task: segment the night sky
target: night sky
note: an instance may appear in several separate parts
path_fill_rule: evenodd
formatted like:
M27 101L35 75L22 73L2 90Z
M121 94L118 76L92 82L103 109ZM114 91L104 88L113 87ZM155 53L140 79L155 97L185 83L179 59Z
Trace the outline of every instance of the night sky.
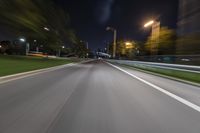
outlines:
M73 29L75 29L76 33L80 39L89 42L90 49L95 50L98 48L105 48L107 42L111 42L113 38L112 32L108 32L105 30L107 26L112 26L118 30L118 39L134 40L141 41L145 41L147 37L150 33L150 29L144 29L143 24L147 21L151 19L158 19L161 23L162 26L167 26L175 29L177 21L178 0L55 0L57 5L64 9L67 13L68 12L71 18L71 25ZM0 32L0 39L6 39L6 34ZM0 27L0 31L7 31L2 27Z
M178 0L57 0L57 3L68 11L70 15L71 19L71 24L80 38L85 41L88 41L90 48L94 50L98 48L103 48L106 46L106 42L112 41L112 32L106 32L105 29L108 25L114 27L118 30L118 39L132 39L140 41L145 41L146 37L150 34L150 30L144 29L143 24L147 21L151 19L157 19L161 21L161 26L167 26L171 28L176 28L178 4Z

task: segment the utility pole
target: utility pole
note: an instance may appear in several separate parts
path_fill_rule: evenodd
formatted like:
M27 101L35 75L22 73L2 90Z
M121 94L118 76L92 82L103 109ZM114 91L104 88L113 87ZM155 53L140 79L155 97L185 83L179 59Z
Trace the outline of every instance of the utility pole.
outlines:
M88 54L89 49L89 45L87 41L86 44L87 52L86 56L87 54L87 59L89 56L89 52Z
M117 57L116 56L116 51L117 37L117 31L118 30L114 29L114 37L113 50L113 58Z
M115 58L116 56L116 52L117 38L117 30L116 29L111 27L107 27L106 30L109 31L113 31L114 33L113 47L113 53L112 57Z
M26 56L27 56L30 50L30 45L27 41L26 46Z

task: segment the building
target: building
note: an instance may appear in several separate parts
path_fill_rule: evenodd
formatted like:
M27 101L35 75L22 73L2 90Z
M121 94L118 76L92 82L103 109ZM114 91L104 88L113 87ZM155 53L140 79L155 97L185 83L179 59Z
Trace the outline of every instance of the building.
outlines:
M179 0L179 9L178 26L178 34L179 36L183 36L187 34L195 33L199 32L200 34L200 0Z
M178 36L177 42L176 53L179 54L189 54L191 55L200 54L200 0L179 0L179 13L177 26L178 26L177 32Z

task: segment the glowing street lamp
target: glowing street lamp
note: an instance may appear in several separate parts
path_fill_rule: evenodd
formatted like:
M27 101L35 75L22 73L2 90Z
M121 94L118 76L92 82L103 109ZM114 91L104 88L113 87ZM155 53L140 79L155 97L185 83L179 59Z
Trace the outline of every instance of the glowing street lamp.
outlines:
M46 27L44 27L44 30L49 31L50 31L50 29Z
M18 39L22 42L26 42L27 41L23 38Z
M152 20L148 22L143 26L146 28L150 27L151 25L152 31L151 35L152 34L151 36L153 41L154 40L157 42L155 43L152 45L151 46L151 51L153 55L154 51L156 55L158 51L158 50L157 46L159 42L160 30L160 23L161 22Z
M143 26L146 28L153 25L154 23L154 21L152 20L148 22Z
M26 43L26 54L27 56L30 50L30 44L28 43ZM20 38L19 41L24 42L22 43L26 42L26 39L25 38Z
M128 42L124 43L128 46L133 44L132 43Z
M126 49L130 49L134 48L133 43L129 42L125 42Z

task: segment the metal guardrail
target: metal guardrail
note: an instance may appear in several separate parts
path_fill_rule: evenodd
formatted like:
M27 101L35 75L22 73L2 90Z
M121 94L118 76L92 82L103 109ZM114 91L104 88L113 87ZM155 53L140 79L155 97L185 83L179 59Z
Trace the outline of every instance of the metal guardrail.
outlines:
M136 56L131 60L136 61L150 62L165 63L178 64L187 65L191 65L200 66L200 55L196 54L198 55L161 55L145 56ZM118 58L122 60L127 60L127 58Z
M200 66L183 65L173 64L162 63L146 62L138 61L122 60L106 60L112 63L124 64L125 65L134 66L136 67L143 66L147 67L160 68L164 69L175 70L189 72L196 73L200 73Z

